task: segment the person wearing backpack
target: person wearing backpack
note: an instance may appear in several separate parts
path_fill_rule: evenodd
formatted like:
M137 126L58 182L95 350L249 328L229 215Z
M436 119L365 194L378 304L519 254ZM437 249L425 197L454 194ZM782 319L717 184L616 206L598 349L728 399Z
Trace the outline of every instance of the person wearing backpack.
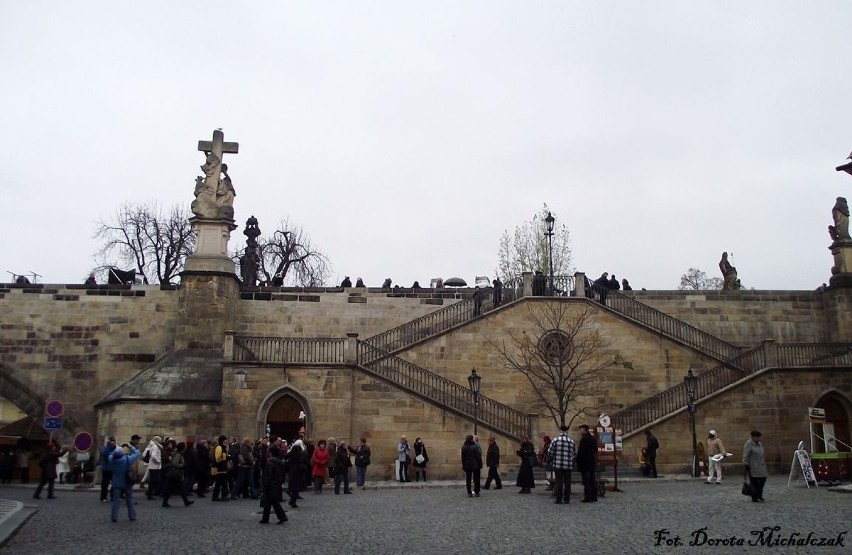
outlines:
M148 465L147 478L148 487L146 493L147 500L153 500L160 487L162 463L162 436L154 436L150 441L142 456L143 461Z

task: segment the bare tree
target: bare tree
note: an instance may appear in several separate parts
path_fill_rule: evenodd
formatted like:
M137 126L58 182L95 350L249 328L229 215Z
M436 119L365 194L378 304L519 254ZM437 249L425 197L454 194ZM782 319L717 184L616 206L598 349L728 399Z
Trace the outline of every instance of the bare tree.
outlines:
M300 225L292 225L285 219L279 223L279 228L270 235L261 234L257 239L257 249L260 260L259 276L261 281L272 284L275 276L280 274L281 284L308 287L319 287L325 285L330 273L330 263L326 255L313 246L310 236ZM241 250L231 255L238 264Z
M688 271L681 276L679 290L721 290L724 282L722 278L716 277L711 278L704 271L690 267Z
M541 271L545 276L549 274L548 238L545 234L545 218L551 212L545 203L542 210L529 221L520 226L516 226L512 235L506 230L501 237L498 252L498 267L494 270L500 279L506 280L526 272ZM560 224L555 227L552 240L553 250L553 267L554 275L568 275L574 272L569 232L565 224Z
M487 340L500 356L506 369L523 373L532 389L533 408L545 411L558 426L571 424L579 415L596 416L601 406L599 396L602 392L604 373L610 368L616 366L632 368L619 354L610 350L611 342L591 320L596 310L587 304L563 302L528 302L528 331L510 332L508 340Z
M127 203L118 209L110 221L99 221L97 230L94 237L104 240L103 246L96 254L100 269L116 266L132 266L141 277L144 283L171 283L183 269L185 258L193 252L196 239L189 222L190 214L186 207L174 206L165 214L159 205L153 203L138 205Z

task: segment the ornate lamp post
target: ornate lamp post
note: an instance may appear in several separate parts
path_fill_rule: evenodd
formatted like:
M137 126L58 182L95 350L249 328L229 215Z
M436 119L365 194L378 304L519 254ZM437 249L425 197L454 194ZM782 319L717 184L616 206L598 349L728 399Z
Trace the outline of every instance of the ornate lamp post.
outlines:
M545 221L546 230L545 234L548 238L549 266L549 294L552 295L554 290L553 275L553 266L552 239L555 219L549 211Z
M692 452L691 477L698 477L699 475L697 435L695 425L695 414L697 410L697 406L694 402L696 393L697 378L693 373L692 369L688 369L688 375L684 377L684 381L689 402L688 409L690 415L692 435Z
M474 430L474 434L478 434L478 410L479 400L478 398L480 390L481 377L476 372L475 366L473 367L471 373L468 377L469 386L474 400L474 421L475 425Z

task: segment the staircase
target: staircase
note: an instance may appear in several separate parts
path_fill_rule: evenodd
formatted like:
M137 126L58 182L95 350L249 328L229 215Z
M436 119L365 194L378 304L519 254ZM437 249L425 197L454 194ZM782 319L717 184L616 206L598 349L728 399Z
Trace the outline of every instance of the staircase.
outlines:
M442 408L465 418L478 421L482 425L510 436L519 438L531 432L531 417L495 400L481 395L474 397L470 390L450 380L396 356L383 351L363 341L358 341L359 366L363 371Z
M613 290L606 290L604 294L606 307L635 321L665 336L688 346L721 362L735 361L741 352L739 348L693 326L649 306L631 297ZM591 288L596 299L600 299L601 291L596 285Z

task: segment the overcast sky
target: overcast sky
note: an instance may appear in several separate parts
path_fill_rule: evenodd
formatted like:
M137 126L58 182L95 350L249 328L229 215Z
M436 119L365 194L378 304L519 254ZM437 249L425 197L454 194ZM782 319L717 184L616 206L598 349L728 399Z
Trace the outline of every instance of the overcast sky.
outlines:
M852 176L835 171L852 147L852 1L780 2L357 1L333 2L33 2L0 0L0 220L2 272L39 273L45 283L77 283L94 267L96 221L109 218L123 202L189 206L204 157L196 143L223 127L226 141L240 142L240 154L225 156L237 192L231 249L244 245L244 220L255 214L263 232L272 232L283 218L302 226L333 263L332 283L348 275L376 287L388 276L403 287L435 277L494 275L500 234L526 222L546 203L570 232L575 267L595 278L604 270L629 279L634 288L673 289L690 266L717 277L721 251L729 251L744 286L759 289L813 289L830 278L829 226L835 197L852 194Z

